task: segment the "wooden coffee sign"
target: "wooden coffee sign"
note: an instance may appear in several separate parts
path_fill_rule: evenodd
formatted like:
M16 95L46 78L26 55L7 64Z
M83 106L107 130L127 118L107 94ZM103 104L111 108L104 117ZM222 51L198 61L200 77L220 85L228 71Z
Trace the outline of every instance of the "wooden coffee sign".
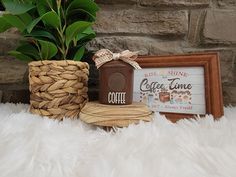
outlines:
M173 121L177 121L178 119L192 117L195 115L213 114L216 119L223 115L223 107L221 86L218 55L215 52L210 54L194 54L190 55L164 56L140 57L137 61L143 69L134 71L134 83L133 100L136 101L145 103L154 111L160 112L164 114Z
M150 69L139 70L135 71L135 76L136 78L134 83L135 87L134 94L134 99L137 101L147 103L153 111L166 112L182 113L199 114L206 114L205 105L205 101L204 78L204 71L202 67L191 67L187 68L179 67L174 67L172 68L162 68L156 69L148 68Z

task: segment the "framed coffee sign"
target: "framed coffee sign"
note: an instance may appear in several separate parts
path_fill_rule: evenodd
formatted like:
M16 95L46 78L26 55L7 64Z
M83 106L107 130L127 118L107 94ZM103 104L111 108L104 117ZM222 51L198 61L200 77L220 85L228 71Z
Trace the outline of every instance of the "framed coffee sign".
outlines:
M141 70L135 70L134 75L134 92L133 97L134 101L143 102L147 104L152 110L165 114L167 118L174 122L182 118L194 117L196 115L202 115L211 114L216 118L223 116L223 108L222 93L219 64L219 58L217 53L208 53L206 54L194 54L170 56L150 56L140 57L136 60L142 68Z

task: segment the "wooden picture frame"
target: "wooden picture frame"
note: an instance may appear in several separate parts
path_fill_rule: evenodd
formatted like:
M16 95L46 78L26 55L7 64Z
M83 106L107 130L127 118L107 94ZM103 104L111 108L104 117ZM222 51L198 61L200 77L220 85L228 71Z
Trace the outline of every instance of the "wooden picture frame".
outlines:
M182 55L166 56L141 56L136 60L143 69L148 68L152 68L156 69L161 68L174 68L179 67L183 68L194 67L202 67L204 70L204 79L205 101L205 114L201 114L203 115L207 114L211 114L216 118L220 118L224 114L223 109L223 105L222 90L221 81L220 68L219 57L218 53L197 53L193 54ZM181 113L165 112L159 112L165 115L169 119L174 122L180 119L185 118L192 118L196 116L196 114Z

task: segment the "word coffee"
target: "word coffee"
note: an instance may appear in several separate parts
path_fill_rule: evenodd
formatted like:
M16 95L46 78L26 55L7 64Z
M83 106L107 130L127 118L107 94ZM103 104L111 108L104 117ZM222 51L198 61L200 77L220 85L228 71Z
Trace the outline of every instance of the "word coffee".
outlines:
M108 103L111 104L126 104L125 101L126 92L109 92L108 95Z

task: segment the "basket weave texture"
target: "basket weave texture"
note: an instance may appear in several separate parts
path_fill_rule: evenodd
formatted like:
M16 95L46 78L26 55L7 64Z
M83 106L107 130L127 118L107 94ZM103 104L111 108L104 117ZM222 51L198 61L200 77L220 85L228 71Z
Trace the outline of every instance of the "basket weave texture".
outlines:
M36 61L29 63L29 88L31 93L30 98L30 112L35 114L61 120L65 117L72 118L77 118L81 110L88 101L88 94L87 96L88 87L87 87L89 71L89 65L85 62L74 61L70 60L54 61L46 61Z

